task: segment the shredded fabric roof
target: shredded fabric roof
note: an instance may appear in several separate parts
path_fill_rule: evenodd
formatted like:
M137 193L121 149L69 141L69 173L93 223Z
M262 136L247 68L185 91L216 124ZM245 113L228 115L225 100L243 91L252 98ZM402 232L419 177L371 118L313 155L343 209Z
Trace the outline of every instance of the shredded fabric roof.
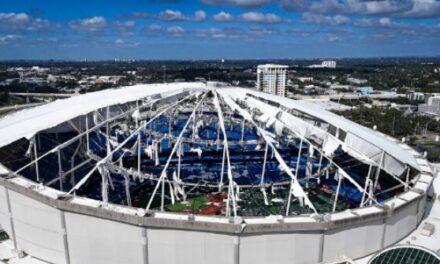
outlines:
M174 83L170 84L147 84L124 87L95 92L56 101L42 106L24 110L8 115L0 119L0 146L4 146L22 138L30 139L35 133L58 125L73 118L107 106L129 102L159 93L176 93L184 89L207 89L206 85L202 83ZM318 118L344 130L349 134L345 147L352 149L368 158L373 159L379 164L381 158L374 153L378 150L383 150L392 158L383 157L383 167L395 175L399 175L404 171L406 164L420 171L420 169L413 155L394 142L390 141L381 134L371 129L362 126L335 114L324 110L314 104L301 100L294 100L260 92L254 90L235 87L221 89L233 99L244 99L248 93L278 103L286 108L294 109Z
M160 93L175 93L185 89L198 89L205 88L204 83L174 83L170 84L146 84L123 87L115 89L109 89L101 91L89 93L65 99L61 99L45 105L20 111L6 116L0 119L0 148L22 138L30 138L39 131L54 127L62 123L78 116L86 114L97 109L112 105L125 103Z

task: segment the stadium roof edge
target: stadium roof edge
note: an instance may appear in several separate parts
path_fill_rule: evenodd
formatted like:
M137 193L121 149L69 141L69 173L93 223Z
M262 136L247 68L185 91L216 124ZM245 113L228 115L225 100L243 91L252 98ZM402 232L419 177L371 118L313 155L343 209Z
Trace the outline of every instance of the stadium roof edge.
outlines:
M184 89L206 89L206 84L197 82L188 82L184 83L152 84L143 84L99 91L85 94L80 96L76 96L65 99L61 99L38 107L22 110L4 117L0 119L0 148L22 138L29 139L38 132L50 128L52 128L74 118L91 112L97 109L112 105L125 103L137 100L151 95L178 92Z

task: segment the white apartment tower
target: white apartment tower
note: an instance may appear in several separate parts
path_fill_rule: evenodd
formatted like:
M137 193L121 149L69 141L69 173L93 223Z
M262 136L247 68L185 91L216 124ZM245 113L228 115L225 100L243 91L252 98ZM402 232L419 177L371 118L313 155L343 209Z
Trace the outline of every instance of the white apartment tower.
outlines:
M257 72L257 89L264 92L281 96L285 96L286 77L286 73L288 66L282 65L268 64L263 65L258 65Z
M336 61L329 60L331 61L323 61L321 65L323 66L321 67L328 68L334 68L332 69L336 68Z

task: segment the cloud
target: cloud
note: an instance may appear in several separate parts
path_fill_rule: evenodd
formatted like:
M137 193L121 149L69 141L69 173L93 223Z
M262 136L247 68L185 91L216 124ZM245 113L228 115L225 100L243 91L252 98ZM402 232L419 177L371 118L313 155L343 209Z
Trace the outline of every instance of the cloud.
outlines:
M203 21L205 20L207 16L205 12L203 10L199 10L195 12L193 19L195 21Z
M320 33L320 29L301 28L300 28L291 28L287 30L286 29L286 33L294 35L299 35L303 37L309 37L313 35L319 34Z
M302 16L303 21L307 23L323 24L332 25L344 25L350 23L350 18L347 17L342 15L328 16L324 16L324 15L305 12Z
M140 45L140 43L139 42L129 43L122 39L119 38L114 41L115 46L120 47L136 47Z
M440 2L436 0L314 0L310 1L306 0L280 0L281 6L287 10L291 11L327 14L342 14L365 15L376 16L385 15L395 17L420 18L440 17Z
M214 21L219 22L229 22L235 19L234 18L230 13L229 13L222 11L213 16Z
M353 25L361 27L386 28L394 28L401 29L406 28L417 27L420 25L412 25L405 23L399 23L394 21L387 17L382 17L384 18L376 19L369 19L363 18L365 19L359 19L353 22Z
M280 34L280 31L278 29L272 28L253 27L252 27L247 31L252 35L267 35L276 34Z
M76 31L89 32L97 32L102 30L107 27L107 22L105 18L100 16L96 16L84 19L80 19L72 21L69 24L70 28Z
M11 34L9 35L1 36L0 39L0 45L5 44L9 44L11 42L15 41L22 38L21 37L20 35L15 35Z
M161 26L156 24L152 24L148 26L143 28L143 32L157 36L163 36L167 35L176 36L180 36L188 32L183 28L184 27L178 26L163 27Z
M330 42L336 42L340 40L340 39L337 35L329 34L327 36L327 41Z
M344 0L340 1L336 0L322 0L313 2L308 9L315 12L326 13L349 13L373 15L388 14L396 13L408 10L411 6L411 0Z
M185 31L181 26L173 26L171 27L166 28L166 32L171 34L174 35L180 35L186 32Z
M8 30L21 30L34 31L43 30L49 28L51 25L49 21L45 19L39 18L35 18L25 13L16 13L10 12L12 13L0 13L0 28Z
M130 29L134 29L135 27L135 22L133 21L125 21L123 22L117 21L113 23L114 26L119 28L128 29L126 30Z
M402 13L401 13L397 15L401 17L414 18L420 18L439 17L440 15L440 2L435 0L413 0L413 5L411 9Z
M133 12L126 14L116 15L117 18L124 19L146 19L150 17L150 14L149 14L145 12Z
M206 20L207 15L206 15L205 11L201 10L195 11L194 15L190 16L184 15L181 11L168 9L161 12L154 17L158 19L165 21L193 21L198 22Z
M207 16L206 12L202 10L198 10L193 13L193 15L186 15L182 13L182 12L178 10L167 9L155 14L151 14L144 12L133 12L116 16L117 17L123 19L156 19L164 21L187 21L200 22L206 20Z
M201 0L204 4L227 6L233 6L245 8L258 8L275 2L288 11L303 12L326 14L346 14L357 15L380 16L402 17L409 18L436 18L440 17L440 1L436 0Z
M253 40L257 36L261 36L265 35L272 34L279 31L275 29L256 27L252 27L248 29L236 28L237 27L217 28L213 27L206 29L198 29L193 32L187 32L191 35L194 35L198 37L207 37L217 39L236 39Z
M263 14L265 13L255 12L247 12L240 15L240 20L248 22L260 23L269 24L286 23L290 22L289 20L285 19L282 18L277 15L271 13Z
M133 34L134 29L135 31L136 23L133 21L122 21L124 22L118 21L116 21L112 24L118 33L125 35L128 35Z
M271 0L202 0L202 2L206 4L217 5L226 5L242 7L247 8L254 8L263 6L271 2Z
M195 31L195 35L199 37L206 37L219 38L223 38L227 37L227 35L222 29L214 28L211 28L207 29L199 29Z
M146 30L151 31L159 31L163 28L161 26L156 24L151 24L153 25L149 25L146 29Z

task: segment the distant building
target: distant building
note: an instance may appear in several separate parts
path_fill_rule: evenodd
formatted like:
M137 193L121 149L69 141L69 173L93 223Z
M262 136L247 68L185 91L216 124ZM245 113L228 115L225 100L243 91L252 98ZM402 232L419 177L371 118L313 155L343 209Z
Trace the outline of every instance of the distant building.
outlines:
M264 92L281 96L285 96L286 77L286 73L288 66L282 65L268 64L263 65L259 65L257 69L257 89Z
M98 76L95 82L98 84L99 83L106 83L115 85L124 77L122 76Z
M337 65L336 61L328 60L329 61L324 61L320 64L314 64L306 67L311 68L334 68L332 69L336 68L336 63Z
M425 99L425 94L421 92L409 91L406 95L406 96L409 100L416 101L424 101Z
M354 91L362 94L362 95L366 95L370 94L374 91L373 87L369 86L365 86L363 87L356 87L354 90Z
M347 77L347 81L352 84L359 85L366 84L368 81L364 79L361 79L349 77L348 79Z
M302 82L313 82L314 80L314 78L312 77L297 77L298 80Z
M338 90L351 90L352 88L352 86L350 85L335 84L331 84L329 88L331 89Z
M203 77L195 77L194 81L195 80L197 82L202 82L206 83L206 79Z
M336 68L336 61L323 61L321 65L325 68Z
M418 108L418 110L420 113L432 115L440 116L440 96L432 96L427 99L425 104L420 104Z

